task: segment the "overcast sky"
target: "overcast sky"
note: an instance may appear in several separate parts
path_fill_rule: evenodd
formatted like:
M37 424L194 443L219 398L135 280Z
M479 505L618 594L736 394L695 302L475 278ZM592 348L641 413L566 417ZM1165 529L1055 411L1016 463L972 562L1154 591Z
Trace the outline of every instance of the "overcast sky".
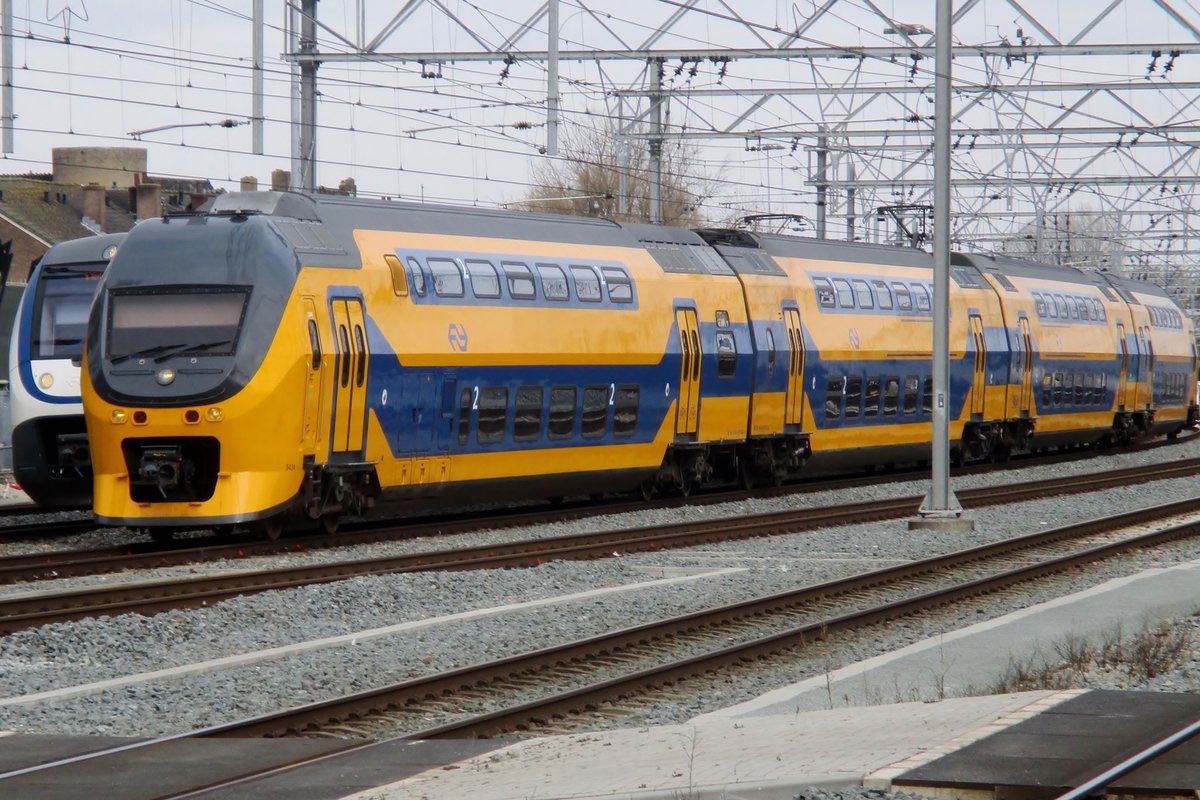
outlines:
M284 0L265 0L267 64L265 154L252 155L250 126L223 128L211 124L250 118L250 0L14 0L15 148L3 172L48 171L52 146L140 146L148 149L151 174L208 179L229 190L245 175L269 182L271 169L291 166L290 89L283 28ZM435 64L390 63L322 65L319 75L318 183L329 186L353 176L363 194L495 205L522 197L545 138L546 69L539 62ZM741 88L746 96L715 95L670 101L670 123L693 130L754 127L806 133L799 137L752 142L742 138L705 141L696 168L722 178L722 189L706 201L706 215L781 208L790 201L811 205L813 189L805 185L817 123L827 111L846 113L838 100L788 97L755 106L757 87L802 88L831 78L804 61L738 60L725 65L667 63L668 86L723 90ZM474 51L499 44L539 7L537 0L439 0L458 22L428 1L378 48L382 51ZM811 0L727 0L753 27L730 22L724 2L700 0L669 34L652 42L655 48L763 47L776 45L825 5ZM560 0L563 50L637 48L681 8L673 0ZM1042 29L1005 0L984 0L971 8L954 30L957 42L974 44L1073 38L1107 3L1084 0L1024 3ZM1171 62L1167 54L1039 63L956 63L956 79L978 85L998 76L1064 83L1146 76L1160 85L1196 79L1195 55ZM602 124L615 109L609 91L643 85L644 64L563 62L563 125ZM1190 0L1170 0L1184 25L1153 0L1126 0L1084 37L1085 42L1196 41L1185 25L1200 27L1200 15ZM808 45L879 46L903 42L863 0L840 0L806 32ZM1200 117L1187 109L1196 91L1089 100L1083 111L1108 120L1140 122ZM838 65L837 81L884 82L899 88L930 84L931 63L901 62ZM320 51L344 53L357 38L356 0L319 0ZM1019 108L994 101L972 111L993 126L1054 116L1080 96L1073 93ZM933 28L934 0L874 0L874 6L896 21ZM929 122L906 127L900 110L859 113L864 125L896 128L898 137L928 138ZM364 26L366 40L374 38L405 3L372 0ZM517 50L546 48L545 20L518 42Z

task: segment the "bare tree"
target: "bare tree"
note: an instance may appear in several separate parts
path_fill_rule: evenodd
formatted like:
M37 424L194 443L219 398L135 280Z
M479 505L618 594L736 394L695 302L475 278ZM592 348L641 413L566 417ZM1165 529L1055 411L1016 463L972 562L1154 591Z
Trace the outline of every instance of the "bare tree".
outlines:
M560 144L560 158L538 161L532 169L532 187L524 199L515 204L525 210L598 217L630 222L647 222L650 218L649 154L642 139L620 140L614 132L604 127L573 126L564 129ZM693 226L703 222L699 207L711 194L719 178L700 174L695 147L685 143L667 142L663 147L662 207L664 225ZM625 176L625 204L620 199L622 171Z

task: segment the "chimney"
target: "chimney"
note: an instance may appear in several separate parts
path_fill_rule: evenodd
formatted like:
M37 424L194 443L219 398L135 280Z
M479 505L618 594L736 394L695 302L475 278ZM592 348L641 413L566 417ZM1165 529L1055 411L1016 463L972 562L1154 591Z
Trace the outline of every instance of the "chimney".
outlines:
M200 192L202 193L192 193L190 196L190 201L186 209L194 211L198 209L212 198L210 194Z
M90 183L83 188L84 201L83 206L83 214L94 222L99 230L104 230L106 202L105 195L105 188L97 183Z
M287 191L289 187L291 175L290 171L280 169L272 170L271 187L272 191Z
M161 194L161 188L159 184L153 183L139 183L134 190L136 194L135 205L135 214L138 221L154 218L162 215Z
M241 177L239 190L243 192L252 192L258 190L258 181L256 177L252 176Z

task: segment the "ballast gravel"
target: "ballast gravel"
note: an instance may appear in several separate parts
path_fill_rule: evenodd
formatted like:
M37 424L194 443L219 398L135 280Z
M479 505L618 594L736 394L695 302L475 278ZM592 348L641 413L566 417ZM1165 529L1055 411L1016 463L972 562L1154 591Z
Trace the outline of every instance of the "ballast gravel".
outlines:
M53 625L0 637L0 728L28 734L90 734L154 736L181 732L424 675L677 614L793 588L1037 530L1200 494L1194 478L1124 487L1107 492L970 511L976 530L968 535L909 530L903 520L590 561L547 563L532 569L418 573L362 578L237 598L205 608L146 617L126 615ZM300 553L138 573L138 580L155 580L221 570L364 558L511 539L754 513L926 494L928 479L735 503L595 517L537 527ZM390 635L367 636L301 653L46 701L13 702L23 696L316 640L424 621L429 624ZM1200 440L1135 453L1116 453L1079 462L1036 466L954 479L955 490L1200 457ZM673 723L753 697L807 675L793 666L761 671L687 707L656 707L612 726ZM844 648L839 657L848 664L982 619L971 609L958 620L894 624ZM1079 590L1113 577L1200 558L1200 544L1184 543L1095 567L1074 583ZM1200 652L1195 646L1177 670L1144 683L1144 688L1197 692ZM0 544L0 555L131 539L130 533L109 531L72 537L69 542ZM994 617L1050 598L1035 592L1018 599L997 598L987 612ZM94 579L43 582L37 590L130 578L103 575ZM436 622L436 618L498 608L485 616ZM30 591L30 586L3 587L0 597ZM572 599L563 598L616 587L623 590ZM815 798L879 797L868 795L811 795ZM1120 675L1096 677L1121 684Z

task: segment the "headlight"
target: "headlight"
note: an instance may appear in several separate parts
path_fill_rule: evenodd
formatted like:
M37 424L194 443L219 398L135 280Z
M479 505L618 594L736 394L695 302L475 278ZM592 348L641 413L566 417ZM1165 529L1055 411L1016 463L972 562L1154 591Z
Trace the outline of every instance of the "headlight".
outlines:
M127 412L120 408L111 410L110 421L114 424L124 424L127 420Z
M170 368L165 368L160 370L156 375L156 380L161 386L166 386L172 383L176 377L176 371Z
M38 385L43 389L50 389L54 383L54 376L48 372L46 373L42 373L38 378Z
M223 420L223 410L219 407L209 407L206 412L206 419L210 422L219 422Z

